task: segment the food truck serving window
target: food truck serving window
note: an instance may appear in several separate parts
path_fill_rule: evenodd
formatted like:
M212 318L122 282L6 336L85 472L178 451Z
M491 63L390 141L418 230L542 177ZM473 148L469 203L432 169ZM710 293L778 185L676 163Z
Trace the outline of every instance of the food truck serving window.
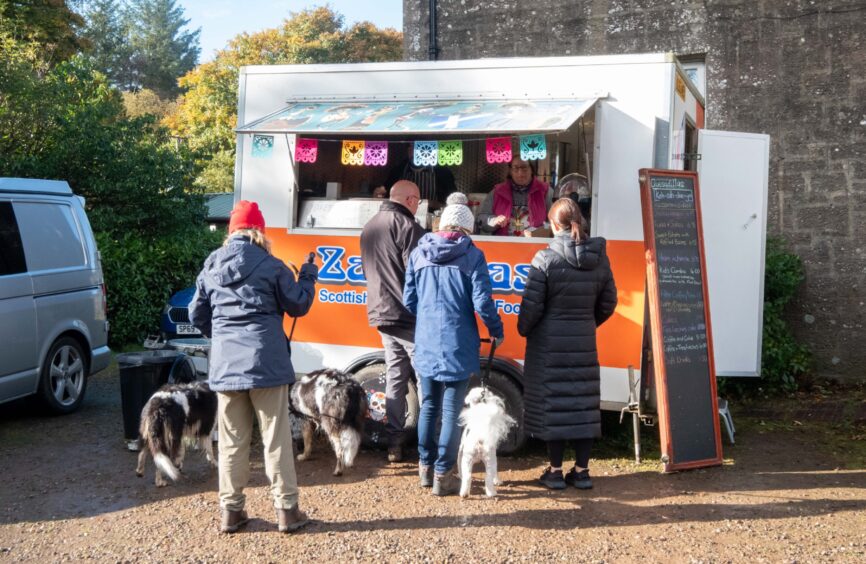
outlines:
M436 211L442 208L447 195L455 190L466 193L477 219L476 234L492 234L479 217L485 199L495 185L504 181L509 169L510 155L521 156L521 149L530 151L533 170L543 182L550 182L558 175L578 170L557 170L561 148L578 139L577 132L581 132L586 152L586 119L597 97L571 99L373 100L290 101L286 107L238 128L236 132L265 138L282 137L290 146L290 155L295 158L292 227L303 229L360 229L377 211L390 186L398 179L409 179L419 185L422 201L416 216L424 228L436 228ZM506 139L507 152L492 157L489 140ZM302 152L307 145L314 147L315 157ZM527 138L534 138L533 144L522 144ZM547 195L548 207L553 193L551 189ZM367 158L374 147L377 152L372 158Z

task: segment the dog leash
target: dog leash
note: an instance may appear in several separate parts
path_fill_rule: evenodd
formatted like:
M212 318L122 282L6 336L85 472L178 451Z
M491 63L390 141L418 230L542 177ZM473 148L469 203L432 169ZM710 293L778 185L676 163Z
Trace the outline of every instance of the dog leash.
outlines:
M489 378L495 351L496 349L496 340L492 338L488 338L486 339L481 339L482 342L487 342L491 343L490 351L488 356L487 363L482 373L481 378L481 382L482 386L487 387L489 382Z
M294 331L297 321L297 317L293 317L293 320L289 336L288 335L287 346L290 349ZM312 264L315 260L315 256L316 256L314 252L310 252L306 260L306 264ZM299 270L289 261L288 266L295 272L296 278L299 276Z

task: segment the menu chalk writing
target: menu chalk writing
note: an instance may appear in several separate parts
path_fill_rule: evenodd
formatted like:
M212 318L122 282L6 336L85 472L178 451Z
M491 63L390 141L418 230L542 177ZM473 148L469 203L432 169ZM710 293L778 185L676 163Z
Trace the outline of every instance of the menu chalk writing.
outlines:
M695 173L673 171L641 170L641 180L645 241L648 252L648 282L657 388L666 397L659 397L663 450L668 456L667 469L695 467L721 463L714 369L712 365L707 292L700 224L698 187Z

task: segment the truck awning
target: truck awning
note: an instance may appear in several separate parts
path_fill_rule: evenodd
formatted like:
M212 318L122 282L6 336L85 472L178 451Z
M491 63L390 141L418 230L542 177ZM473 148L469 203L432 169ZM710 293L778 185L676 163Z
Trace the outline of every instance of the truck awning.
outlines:
M597 101L596 97L561 100L542 99L372 101L290 102L288 106L236 129L236 133L279 134L334 134L347 135L370 134L432 134L451 133L458 134L542 132L553 132L566 130Z

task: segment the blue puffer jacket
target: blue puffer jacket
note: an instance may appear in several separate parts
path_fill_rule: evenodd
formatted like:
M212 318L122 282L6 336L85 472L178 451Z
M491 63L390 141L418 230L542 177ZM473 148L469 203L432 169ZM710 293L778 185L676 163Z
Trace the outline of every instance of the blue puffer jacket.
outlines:
M415 339L415 368L422 377L429 377L439 381L460 381L469 378L470 374L480 372L480 340L475 314L476 310L494 338L503 337L503 327L492 298L492 291L487 264L483 252L474 245L469 237L461 235L456 238L447 238L434 233L423 235L412 254L407 269L403 297L405 306L417 316Z
M272 387L294 383L294 373L283 325L284 314L296 317L306 315L313 301L318 270L314 264L303 264L297 283L292 273L285 264L245 237L238 235L208 257L196 282L196 291L189 309L190 320L206 336L213 337L209 361L209 382L212 389L220 392Z

